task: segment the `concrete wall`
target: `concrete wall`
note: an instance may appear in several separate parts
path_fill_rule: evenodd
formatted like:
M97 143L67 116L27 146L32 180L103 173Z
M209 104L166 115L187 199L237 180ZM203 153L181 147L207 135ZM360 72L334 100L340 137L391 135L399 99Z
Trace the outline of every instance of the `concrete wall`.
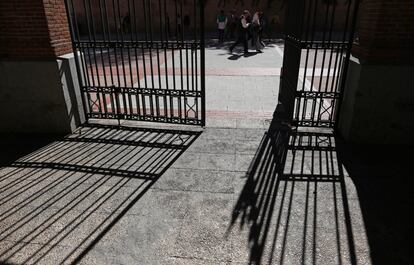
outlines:
M358 59L352 58L350 63L344 95L339 124L339 131L347 141L355 143L392 144L414 144L414 81L413 76L414 70L414 66L410 65L393 65L361 63Z
M55 59L48 60L18 61L0 60L0 132L13 133L67 133L72 131L84 120L82 107L80 100L79 89L73 55L66 55Z

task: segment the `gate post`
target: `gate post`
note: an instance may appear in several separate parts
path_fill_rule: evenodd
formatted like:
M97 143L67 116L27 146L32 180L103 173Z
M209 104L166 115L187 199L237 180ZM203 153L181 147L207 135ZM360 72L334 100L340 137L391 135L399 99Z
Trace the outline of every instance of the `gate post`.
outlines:
M287 6L285 13L284 32L285 39L283 65L280 79L280 87L278 103L274 115L276 119L290 123L293 121L296 89L298 81L301 53L301 45L303 17L304 4L304 0L289 0Z
M352 50L352 55L348 69L348 74L344 76L345 86L338 131L346 141L361 144L399 144L403 145L414 144L414 139L412 135L414 128L413 116L414 112L414 82L412 76L414 72L414 19L414 2L402 0L389 1L385 0L363 0L360 7L361 11L357 30L357 38Z
M60 0L21 0L17 1L0 1L0 13L5 15L0 17L0 131L14 133L67 133L74 130L82 121L83 115L79 98L79 90L73 56L64 2Z

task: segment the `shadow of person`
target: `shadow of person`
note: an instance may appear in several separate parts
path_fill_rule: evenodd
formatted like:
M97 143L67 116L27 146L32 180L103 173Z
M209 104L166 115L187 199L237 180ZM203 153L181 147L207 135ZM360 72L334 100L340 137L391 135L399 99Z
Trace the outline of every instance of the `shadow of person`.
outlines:
M240 54L232 54L231 56L226 59L231 60L237 60L239 59L244 55Z
M247 58L250 57L254 56L260 53L261 53L263 52L256 51L254 52L249 52L243 55L243 57Z
M255 51L257 52L252 52L241 54L233 54L229 57L226 59L231 60L237 60L241 58L242 57L246 58L254 56L260 53L261 53L263 52L259 52Z

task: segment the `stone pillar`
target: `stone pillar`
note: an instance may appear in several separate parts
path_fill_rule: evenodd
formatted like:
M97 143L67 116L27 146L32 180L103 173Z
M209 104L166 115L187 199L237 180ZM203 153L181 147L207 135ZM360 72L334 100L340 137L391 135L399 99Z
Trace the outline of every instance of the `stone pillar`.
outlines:
M66 133L72 131L84 120L76 72L72 50L69 30L65 8L64 0L16 0L14 1L0 1L0 122L0 132L17 133Z
M339 123L339 132L350 142L358 143L387 144L414 144L414 137L412 137L414 129L414 14L414 0L361 0L359 23L357 30L357 41L354 45L345 88Z

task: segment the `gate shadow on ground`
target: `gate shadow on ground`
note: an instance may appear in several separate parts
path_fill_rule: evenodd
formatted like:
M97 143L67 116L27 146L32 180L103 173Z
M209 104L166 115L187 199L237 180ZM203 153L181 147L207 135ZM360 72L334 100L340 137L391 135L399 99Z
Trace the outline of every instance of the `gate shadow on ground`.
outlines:
M159 178L199 136L202 132L193 131L97 126L83 127L79 134L71 135L44 147L14 162L8 168L3 168L0 173L0 264L26 264L47 263L54 264L69 263L74 264L79 263L98 242L104 240L105 235L121 218L125 216Z
M229 230L248 231L249 264L412 264L411 241L414 229L410 210L414 205L412 171L412 158L408 155L414 152L413 147L352 145L344 143L342 139L330 134L291 131L286 127L273 123L265 134L247 173L247 180L235 206Z
M367 253L357 253L354 240L364 234L364 229L356 222L351 221L351 211L357 211L354 201L350 208L342 164L338 159L334 135L329 134L298 132L292 132L287 127L273 123L265 134L247 173L247 180L234 209L230 229L248 230L248 237L250 253L249 264L356 264L360 258L364 258Z

